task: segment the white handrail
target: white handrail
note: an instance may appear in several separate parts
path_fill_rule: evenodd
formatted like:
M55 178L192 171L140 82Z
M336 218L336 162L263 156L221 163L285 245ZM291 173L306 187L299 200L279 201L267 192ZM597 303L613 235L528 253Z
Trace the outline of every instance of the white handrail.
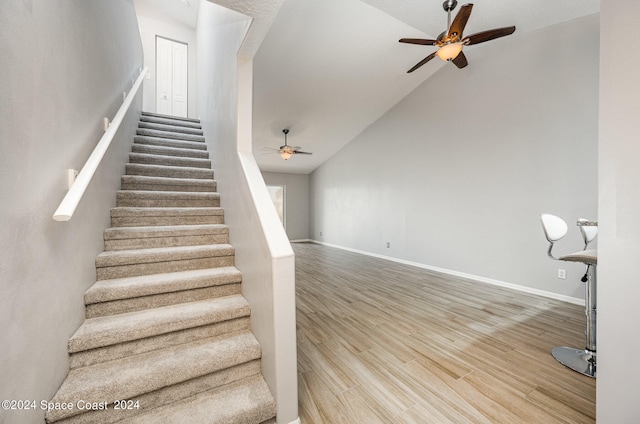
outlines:
M57 221L66 221L70 220L74 213L101 161L109 147L140 87L149 68L145 67L140 74L112 121L84 165L54 214L53 219Z

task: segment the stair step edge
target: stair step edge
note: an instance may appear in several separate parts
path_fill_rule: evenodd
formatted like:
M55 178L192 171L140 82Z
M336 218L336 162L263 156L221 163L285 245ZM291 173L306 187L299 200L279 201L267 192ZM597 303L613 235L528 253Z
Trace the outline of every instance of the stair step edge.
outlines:
M164 117L141 115L139 122L152 123L167 123L171 125L183 127L187 128L202 129L201 123L196 121L190 121L171 119Z
M151 337L187 329L221 322L233 319L249 316L250 312L249 304L241 294L217 298L167 306L152 309L109 316L87 319L69 340L68 345L69 354Z
M138 128L147 129L152 129L164 131L177 132L188 134L199 135L203 135L202 129L179 125L175 125L172 123L164 123L144 121L140 120L138 124Z
M143 125L144 127L151 126L163 126L177 127L181 129L198 131L202 129L180 125L174 125L174 123L181 124L189 124L189 121L179 120L171 120L167 119L161 120L157 118L154 120L150 120L146 117L148 119L143 119L142 115L141 118L138 122L138 125Z
M116 410L111 404L107 410L90 411L71 417L63 422L67 424L85 424L89 423L112 424L117 422L122 423L122 419L130 419L134 416L164 405L173 403L183 399L189 398L203 392L218 388L260 373L260 360L256 359L230 368L199 377L149 393L138 396L133 400L139 403L139 409L132 409ZM149 424L157 424L157 420ZM275 424L274 420L268 424Z
M178 121L184 121L189 122L200 123L200 120L195 118L179 117L177 116L161 114L153 112L148 112L144 111L140 114L144 116L156 117L175 120Z
M198 235L215 235L228 234L229 230L228 226L224 224L195 224L192 225L156 226L130 227L113 227L109 228L104 231L104 240L121 240L147 238L170 237L174 237Z
M276 406L275 401L263 377L258 374L200 394L169 404L164 405L125 420L122 424L147 424L161 421L166 424L198 424L206 422L213 423L262 423L276 416ZM218 406L225 405L224 409Z
M206 144L200 142L196 142L164 138L157 137L136 135L134 138L134 144L145 145L159 146L174 147L204 151L208 150Z
M131 164L148 164L170 166L201 168L211 170L211 159L206 159L189 157L171 156L133 152L129 154L129 160Z
M148 145L148 144L132 143L132 152L137 153L158 154L166 156L195 158L200 159L209 159L209 155L208 151L195 149L168 146Z
M152 183L159 184L188 185L213 186L217 184L216 180L212 179L187 178L171 177L150 176L144 175L123 175L121 178L121 182L125 182L129 184L136 183L141 183L148 184Z
M138 190L118 190L116 193L118 199L133 198L166 200L167 199L212 199L219 200L220 196L219 192L202 192L172 191L160 191Z
M185 344L81 368L71 370L60 388L51 401L55 403L68 403L75 404L79 399L89 403L109 401L116 399L132 399L143 394L209 374L257 359L261 356L260 345L251 332L245 332L227 337L204 339ZM75 415L83 411L72 410L54 410L47 412L47 421L55 421Z
M102 268L115 266L134 265L150 263L180 261L192 259L196 259L226 256L233 256L235 252L234 246L227 244L218 244L216 245L182 246L112 251L105 251L97 255L96 260L96 268Z
M209 180L214 180L214 171L205 167L194 167L171 165L165 166L167 165L144 163L128 163L125 168L125 175L134 176L147 176L154 177L177 178L183 178Z
M114 218L135 216L136 217L158 217L181 216L198 216L202 215L213 216L219 216L224 215L224 209L220 207L115 207L111 209L111 217Z
M240 271L235 267L221 267L219 268L203 269L153 275L140 276L98 281L85 292L85 301L86 305L126 299L181 291L235 283L240 283L242 279Z
M141 128L136 129L136 135L145 135L149 136L165 138L181 140L199 142L205 142L205 137L200 135L196 135L176 132L167 131Z

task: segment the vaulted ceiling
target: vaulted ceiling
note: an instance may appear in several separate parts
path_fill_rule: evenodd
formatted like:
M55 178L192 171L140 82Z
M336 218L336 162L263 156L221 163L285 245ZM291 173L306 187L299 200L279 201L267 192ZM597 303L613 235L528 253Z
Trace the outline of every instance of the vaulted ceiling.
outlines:
M463 79L466 72L472 72L474 55L482 54L483 47L492 43L500 43L500 39L464 48L470 66L459 71L454 65L436 59L411 74L405 72L433 51L433 47L397 43L401 37L434 38L447 27L447 15L440 0L285 0L254 59L254 154L262 171L309 173L335 153L435 72L455 72ZM469 34L494 28L513 25L517 28L514 38L559 23L599 12L600 0L566 0L544 1L514 0L474 0L473 10L464 33ZM290 128L289 144L300 146L314 155L295 155L286 162L274 153L265 154L267 147L279 147L283 142L283 128ZM452 17L466 2L461 0Z
M468 72L473 72L473 57L482 53L484 46L502 41L500 39L464 48L470 65L461 70L436 58L410 75L406 71L433 51L433 47L397 43L401 37L434 38L447 28L447 16L440 0L209 0L255 18L240 55L254 58L254 103L253 152L262 171L298 173L310 173L436 72L455 72L463 79ZM474 3L473 12L466 27L465 34L506 26L515 25L517 29L513 37L542 30L546 27L599 12L600 0L567 0L541 1L519 0L469 0ZM198 0L152 0L156 7L174 10L166 12L194 27ZM290 129L288 139L289 145L297 145L314 155L295 155L286 162L270 148L277 148L284 144L284 128ZM452 15L456 14L465 1L461 0Z

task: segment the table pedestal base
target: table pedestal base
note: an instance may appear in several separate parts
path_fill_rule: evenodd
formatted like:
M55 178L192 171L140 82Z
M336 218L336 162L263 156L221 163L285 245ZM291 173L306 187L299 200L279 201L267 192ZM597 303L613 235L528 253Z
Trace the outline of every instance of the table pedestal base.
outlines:
M556 347L552 349L552 356L559 362L569 368L584 375L595 378L596 376L596 356L594 352L584 349L578 349L567 347Z

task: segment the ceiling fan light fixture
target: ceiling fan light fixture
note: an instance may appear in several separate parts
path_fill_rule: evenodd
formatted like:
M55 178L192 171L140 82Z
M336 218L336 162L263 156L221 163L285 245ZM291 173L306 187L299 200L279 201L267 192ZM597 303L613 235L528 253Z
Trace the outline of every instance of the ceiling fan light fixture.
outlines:
M445 44L437 50L436 55L444 61L450 61L454 59L459 55L462 50L463 46L459 41L455 43Z
M281 150L279 153L282 159L287 160L293 155L293 154L294 153L290 152L284 150Z

